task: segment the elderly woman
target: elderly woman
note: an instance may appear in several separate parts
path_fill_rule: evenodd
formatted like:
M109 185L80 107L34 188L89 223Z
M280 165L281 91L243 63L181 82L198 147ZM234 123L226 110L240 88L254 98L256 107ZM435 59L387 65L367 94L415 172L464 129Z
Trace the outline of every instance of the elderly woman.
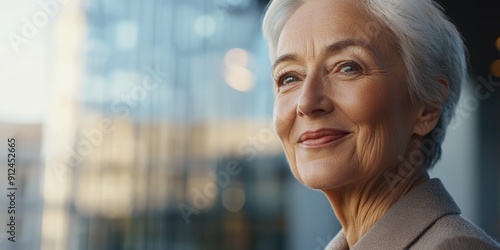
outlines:
M263 23L264 34L269 43L275 89L274 127L281 141L293 173L297 180L311 188L320 190L326 195L342 225L342 229L326 248L335 249L500 249L499 245L476 226L460 216L460 210L438 179L430 179L427 172L440 158L441 144L459 98L461 85L466 78L466 64L464 45L458 32L436 4L429 0L274 0L269 4Z

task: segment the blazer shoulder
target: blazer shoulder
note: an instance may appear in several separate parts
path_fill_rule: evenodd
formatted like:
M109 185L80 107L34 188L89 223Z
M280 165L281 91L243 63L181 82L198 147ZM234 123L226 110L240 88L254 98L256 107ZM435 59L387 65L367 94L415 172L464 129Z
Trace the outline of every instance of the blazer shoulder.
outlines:
M499 250L500 247L492 242L486 241L475 237L463 236L456 236L458 237L448 238L440 242L437 246L432 249L437 250L475 250L479 249L486 250Z
M483 231L478 227L464 218L457 214L452 214L450 215L446 215L439 219L426 230L416 241L412 248L413 249L437 249L441 250L452 249L491 249L500 250L500 245Z

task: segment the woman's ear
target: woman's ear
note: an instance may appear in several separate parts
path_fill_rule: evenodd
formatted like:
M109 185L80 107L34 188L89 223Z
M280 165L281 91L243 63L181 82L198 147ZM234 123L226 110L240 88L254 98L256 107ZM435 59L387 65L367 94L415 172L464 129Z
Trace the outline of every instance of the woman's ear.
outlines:
M418 116L413 129L413 133L418 135L420 136L424 136L433 130L436 126L439 120L441 114L441 110L440 108L433 110L426 110L425 108L421 107L419 110Z
M441 108L444 103L447 99L449 92L449 83L447 79L443 77L439 77L438 81L443 87L444 91L440 98L437 101L438 107L433 109L429 109L424 107L420 107L418 111L416 119L413 130L413 133L422 136L424 136L433 130L436 126L439 121L441 114Z

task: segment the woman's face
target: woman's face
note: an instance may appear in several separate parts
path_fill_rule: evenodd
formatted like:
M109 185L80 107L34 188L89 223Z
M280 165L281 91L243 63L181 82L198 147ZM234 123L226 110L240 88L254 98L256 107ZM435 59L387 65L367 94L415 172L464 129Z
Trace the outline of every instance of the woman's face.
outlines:
M413 132L417 111L411 104L404 74L404 64L388 31L363 10L358 8L355 1L347 0L319 0L307 2L296 11L286 23L280 35L277 50L277 58L273 66L276 91L274 114L274 126L281 140L294 176L302 183L312 188L325 190L340 187L347 184L361 183L382 174L390 168L397 166L407 151Z

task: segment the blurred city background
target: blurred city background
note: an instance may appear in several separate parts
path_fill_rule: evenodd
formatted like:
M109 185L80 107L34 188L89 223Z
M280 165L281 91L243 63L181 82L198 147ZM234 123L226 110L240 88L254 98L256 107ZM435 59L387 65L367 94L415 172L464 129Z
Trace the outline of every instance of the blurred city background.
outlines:
M11 1L1 0L0 19L0 191L0 249L93 249L322 249L340 228L328 203L321 193L303 187L292 177L272 126L273 95L266 44L261 35L261 21L267 0L155 0L133 1L103 0L69 0ZM500 2L495 0L471 1L443 1L445 8L463 34L470 52L471 80L464 90L455 121L451 125L443 149L443 158L431 174L442 179L461 208L464 215L499 241L500 234ZM10 242L7 226L9 222L7 188L7 138L16 137L17 166L16 179L16 243Z

